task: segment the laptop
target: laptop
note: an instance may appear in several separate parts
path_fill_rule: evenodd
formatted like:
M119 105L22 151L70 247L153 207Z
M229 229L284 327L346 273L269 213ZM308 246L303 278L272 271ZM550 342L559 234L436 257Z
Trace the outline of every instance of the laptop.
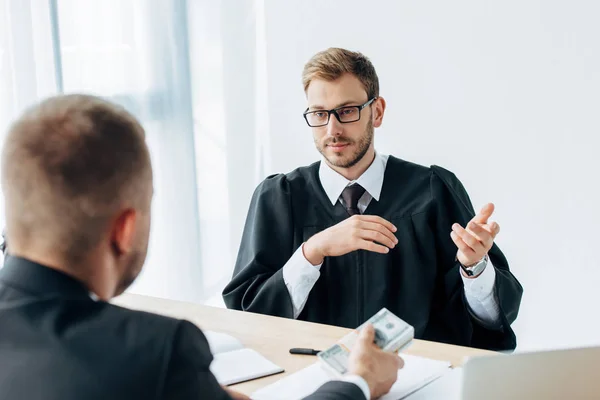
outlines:
M472 358L467 361L462 370L461 399L466 400L495 399L510 400L532 399L600 399L600 347L558 350Z

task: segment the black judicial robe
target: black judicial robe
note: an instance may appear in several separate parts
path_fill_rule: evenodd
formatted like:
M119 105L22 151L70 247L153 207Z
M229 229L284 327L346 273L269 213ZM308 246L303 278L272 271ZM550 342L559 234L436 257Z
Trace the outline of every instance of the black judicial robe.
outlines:
M454 174L438 166L424 167L390 156L386 167L380 201L372 200L363 214L380 216L396 225L399 243L387 255L360 250L338 257L326 257L320 270L321 274L314 286L298 319L319 323L355 328L385 307L415 327L415 338L495 350L507 350L516 348L516 337L510 325L517 317L523 288L510 271L506 258L495 244L488 254L496 270L495 292L501 311L502 329L489 330L479 323L468 310L456 255L457 249L450 237L451 227L455 222L465 226L475 214L467 192ZM292 302L283 279L283 267L297 249L313 235L350 217L339 202L332 206L319 180L319 162L288 173L269 176L258 186L252 198L232 279L222 293L227 308L293 318Z

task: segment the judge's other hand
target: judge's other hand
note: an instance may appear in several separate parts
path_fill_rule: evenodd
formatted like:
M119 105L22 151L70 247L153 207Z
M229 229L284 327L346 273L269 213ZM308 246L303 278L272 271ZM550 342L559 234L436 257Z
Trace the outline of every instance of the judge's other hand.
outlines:
M461 264L467 267L471 266L479 262L489 251L493 245L495 238L501 229L498 224L489 220L494 211L494 205L488 202L481 210L467 225L466 229L455 223L452 227L451 237L458 249L457 258Z
M250 397L247 396L243 394L230 389L224 386L222 386L222 387L233 400L251 400Z
M375 399L389 392L392 386L397 381L398 370L404 366L404 361L395 353L386 353L374 344L375 331L371 324L367 324L360 332L359 336L352 349L349 359L348 370L350 374L361 376L368 384L371 394L371 398Z
M388 253L390 248L394 248L398 241L393 232L396 232L396 227L388 221L378 216L368 215L354 215L339 223L313 236L304 244L303 249L304 256L311 264L316 265L321 264L326 256L340 256L351 252L360 249L381 253Z

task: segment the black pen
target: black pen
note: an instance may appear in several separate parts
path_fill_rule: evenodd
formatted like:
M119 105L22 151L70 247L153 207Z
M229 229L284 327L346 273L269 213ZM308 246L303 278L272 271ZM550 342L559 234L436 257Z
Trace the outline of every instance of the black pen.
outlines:
M290 354L310 355L317 355L320 351L321 350L317 350L305 348L293 348L289 350Z

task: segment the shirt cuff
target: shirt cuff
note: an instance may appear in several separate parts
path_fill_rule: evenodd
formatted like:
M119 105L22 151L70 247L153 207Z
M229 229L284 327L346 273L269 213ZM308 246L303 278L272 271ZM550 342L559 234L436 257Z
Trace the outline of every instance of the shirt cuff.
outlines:
M489 259L488 260L487 265L481 274L474 278L465 277L460 267L459 272L462 278L466 294L480 301L482 301L487 298L493 293L496 275L495 269Z
M502 328L501 315L499 304L494 291L496 273L495 268L489 259L486 267L482 273L475 278L470 279L466 277L459 271L463 280L465 295L469 312L474 320L487 329L496 330Z
M283 267L283 278L293 304L294 312L294 318L297 318L303 309L312 288L320 276L320 268L322 264L314 266L305 258L302 248L302 244Z
M357 375L346 375L341 379L342 381L352 383L358 386L361 390L365 396L366 400L370 400L370 389L366 381L361 377Z

